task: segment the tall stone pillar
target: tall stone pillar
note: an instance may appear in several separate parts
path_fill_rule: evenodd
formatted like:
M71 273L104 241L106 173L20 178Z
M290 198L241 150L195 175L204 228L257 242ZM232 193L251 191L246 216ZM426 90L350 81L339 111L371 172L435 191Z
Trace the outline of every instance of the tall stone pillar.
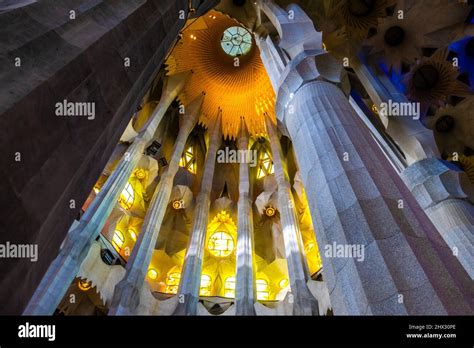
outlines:
M282 228L291 292L293 299L293 314L298 315L318 315L318 306L317 301L310 292L307 286L309 279L309 273L301 241L301 234L294 201L291 190L291 186L288 180L288 175L285 170L283 164L283 156L279 136L278 137L276 126L271 119L267 115L266 120L266 127L270 140L273 162L278 189L278 206Z
M91 204L81 218L78 226L67 235L64 245L46 273L24 312L27 315L51 315L57 307L76 275L79 268L89 249L92 242L98 235L104 226L131 174L143 153L146 146L152 139L163 117L170 105L182 89L189 73L184 73L169 77L166 83L161 100L155 109L146 128L134 141L122 158L114 171Z
M67 2L52 0L35 1L0 1L0 21L6 39L2 41L2 57L12 57L3 61L0 76L3 95L0 105L0 129L7 130L0 137L0 146L4 155L0 157L3 181L0 198L0 219L4 228L0 228L3 242L8 240L13 244L38 244L38 262L17 258L3 259L0 263L0 298L11 299L0 307L0 313L4 315L19 315L24 311L50 266L58 254L69 229L114 150L130 119L159 72L168 52L190 14L188 0L159 0L112 2L107 0L90 0ZM64 100L95 105L95 113L89 117L57 117L55 104ZM199 13L208 10L213 3L198 1ZM108 18L98 25L97 18ZM70 18L71 9L75 14L75 19ZM21 153L21 162L14 158ZM71 208L71 200L75 201L75 208Z
M439 155L432 131L424 127L419 120L404 116L399 117L386 115L381 115L386 131L401 149L407 158L407 167L400 175L416 199L438 230L443 238L473 280L474 278L474 205L467 197L461 186L459 179L459 173L451 169L438 159ZM408 101L404 95L395 92L394 86L386 86L391 82L387 79L380 80L369 67L357 61L354 65L355 72L373 100L378 107L382 103L407 103Z
M261 8L278 29L281 39L278 46L290 54L291 60L281 75L277 92L276 112L281 127L291 138L307 196L319 246L322 252L324 272L335 314L366 315L473 314L473 283L468 275L393 168L355 113L343 92L334 84L327 81L338 82L325 57L325 53L311 21L300 7L290 4L293 16L275 15L265 1L259 1Z
M149 207L140 233L126 266L127 271L123 279L116 285L111 307L109 311L109 315L133 315L139 304L139 295L145 279L152 255L155 246L170 197L173 186L173 180L179 168L179 162L183 152L189 135L193 129L199 116L204 96L200 96L185 108L185 114L182 120L177 138L175 143L169 165L165 170L155 191Z
M210 206L210 198L212 187L217 152L221 144L221 118L220 114L209 136L209 146L207 152L202 179L200 192L197 199L191 231L189 244L186 252L178 294L180 298L174 315L196 315L199 296L201 277L201 271L203 258Z
M249 165L247 161L242 158L239 167L239 190L238 213L238 224L237 253L236 262L237 266L236 275L236 295L235 299L236 315L256 315L254 306L255 300L254 262L253 258L254 248L254 235L252 205L250 194ZM244 120L242 120L240 135L238 141L238 147L239 151L249 151L249 137Z

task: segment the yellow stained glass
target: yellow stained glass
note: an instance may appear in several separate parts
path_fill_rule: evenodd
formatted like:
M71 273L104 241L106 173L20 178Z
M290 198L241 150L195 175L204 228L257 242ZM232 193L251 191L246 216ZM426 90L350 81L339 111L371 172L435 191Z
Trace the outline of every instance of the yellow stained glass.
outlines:
M274 168L273 163L268 153L264 153L261 158L257 173L257 179L260 179L266 176L274 173Z
M216 232L209 238L208 245L208 249L214 256L221 257L227 257L233 252L234 248L234 241L232 237L228 233L224 232Z
M117 251L119 251L122 249L124 242L124 236L122 232L118 230L115 230L112 240L112 244Z
M285 279L282 279L279 283L280 288L282 289L286 288L289 284L289 283L288 279L284 278Z
M150 278L152 280L156 280L158 276L158 272L155 270L156 269L150 268L147 273L148 278Z
M133 206L134 200L134 191L132 186L128 181L120 196L118 200L118 202L122 208L128 210Z
M200 291L200 295L203 296L211 296L211 288L212 284L211 277L208 275L203 275L201 276Z
M185 168L190 172L193 174L196 174L196 162L194 152L194 148L191 146L185 151L180 160L179 165L181 167Z
M268 300L269 298L269 288L268 283L266 280L262 279L257 279L256 281L257 299L260 300Z
M177 272L173 272L169 274L168 275L166 281L166 287L165 291L166 293L175 294L177 293L179 285L181 274L182 273Z
M225 281L225 283L224 296L230 298L235 298L236 280L236 278L234 277L228 277Z

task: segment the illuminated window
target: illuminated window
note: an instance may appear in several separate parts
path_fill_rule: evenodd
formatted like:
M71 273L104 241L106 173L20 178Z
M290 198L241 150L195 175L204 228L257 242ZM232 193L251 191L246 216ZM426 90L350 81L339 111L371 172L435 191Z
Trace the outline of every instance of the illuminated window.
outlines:
M284 278L285 279L282 279L279 283L280 288L282 289L286 288L289 284L289 283L288 279Z
M193 174L196 174L196 161L194 148L191 146L186 150L181 158L179 163L180 167L186 168L187 170Z
M266 176L274 173L274 168L273 163L268 153L264 153L260 160L260 163L258 169L257 175L257 179L260 179Z
M175 272L168 274L166 281L166 289L165 291L166 293L175 294L178 292L179 283L180 281L181 273L177 272Z
M221 46L224 51L229 55L233 57L241 56L247 54L251 50L252 44L252 37L249 31L242 27L233 26L225 30L221 39Z
M136 230L134 230L130 228L128 231L132 240L135 241L136 241L137 237L137 235L135 231Z
M260 300L268 300L269 298L269 288L268 283L266 280L262 279L257 279L256 281L257 299Z
M201 276L200 291L200 295L203 296L211 296L211 287L212 283L211 281L211 277L207 275L203 275Z
M225 281L225 291L224 289L225 295L223 296L230 298L235 298L236 280L236 278L234 277L228 277Z
M128 181L120 196L118 200L118 202L122 208L128 210L133 206L134 198L134 191L132 186Z
M225 232L215 232L210 238L208 242L208 249L214 256L221 257L225 257L229 256L232 252L234 248L234 240L230 235Z
M115 248L118 252L119 251L122 249L124 242L124 236L122 232L118 230L115 230L112 240L112 244Z
M158 276L158 272L155 270L156 269L150 268L147 273L148 278L150 278L152 280L156 280Z

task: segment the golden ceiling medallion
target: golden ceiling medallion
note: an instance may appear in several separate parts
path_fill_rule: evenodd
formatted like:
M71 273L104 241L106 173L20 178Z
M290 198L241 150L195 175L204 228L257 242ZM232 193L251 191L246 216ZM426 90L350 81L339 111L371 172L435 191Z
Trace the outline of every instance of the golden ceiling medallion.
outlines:
M212 128L213 123L218 119L218 113L222 115L222 131L225 138L234 140L239 134L241 116L244 118L248 130L251 135L265 134L264 115L267 113L274 118L275 95L270 80L261 60L259 50L251 33L240 25L237 21L217 11L211 11L208 15L189 22L180 41L172 51L166 62L168 75L189 71L193 72L179 98L182 104L186 105L204 92L205 96L200 116L199 123L207 128Z
M274 208L270 206L265 209L265 213L268 217L272 217L274 216L276 212L275 208Z
M178 210L182 209L184 206L184 202L181 200L176 200L174 201L173 201L172 205L173 209Z

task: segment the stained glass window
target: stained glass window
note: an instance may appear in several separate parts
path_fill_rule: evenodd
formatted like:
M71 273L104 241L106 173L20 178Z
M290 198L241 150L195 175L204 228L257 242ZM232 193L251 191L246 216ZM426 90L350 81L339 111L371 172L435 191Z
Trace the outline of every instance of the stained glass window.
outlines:
M118 252L119 251L122 249L124 242L124 236L122 232L118 230L115 230L112 240L112 244L115 248Z
M200 295L203 296L210 296L211 294L211 284L212 286L211 277L208 275L203 275L201 276L200 291Z
M266 280L262 279L257 279L256 281L257 299L260 300L268 300L269 298L269 288L268 283Z
M228 298L233 298L235 297L236 279L235 277L228 277L225 281L225 288L224 290L225 294L224 296Z
M180 167L186 168L187 170L193 174L196 174L196 160L193 145L186 150L181 158L179 163Z
M182 273L177 272L173 272L169 274L166 280L166 288L165 292L168 293L172 294L176 294L178 290L181 274Z
M260 161L257 174L257 179L260 179L266 176L274 173L274 168L273 163L268 153L264 153L261 158Z
M134 191L132 186L128 181L120 196L118 200L118 202L122 208L128 210L133 206L134 200Z
M208 248L211 253L215 256L220 257L224 257L229 256L232 252L234 248L234 240L230 235L225 232L215 232L210 238L208 242Z
M249 31L242 27L233 26L224 31L221 41L221 46L224 51L229 55L234 57L246 55L251 50L252 44L252 36Z

